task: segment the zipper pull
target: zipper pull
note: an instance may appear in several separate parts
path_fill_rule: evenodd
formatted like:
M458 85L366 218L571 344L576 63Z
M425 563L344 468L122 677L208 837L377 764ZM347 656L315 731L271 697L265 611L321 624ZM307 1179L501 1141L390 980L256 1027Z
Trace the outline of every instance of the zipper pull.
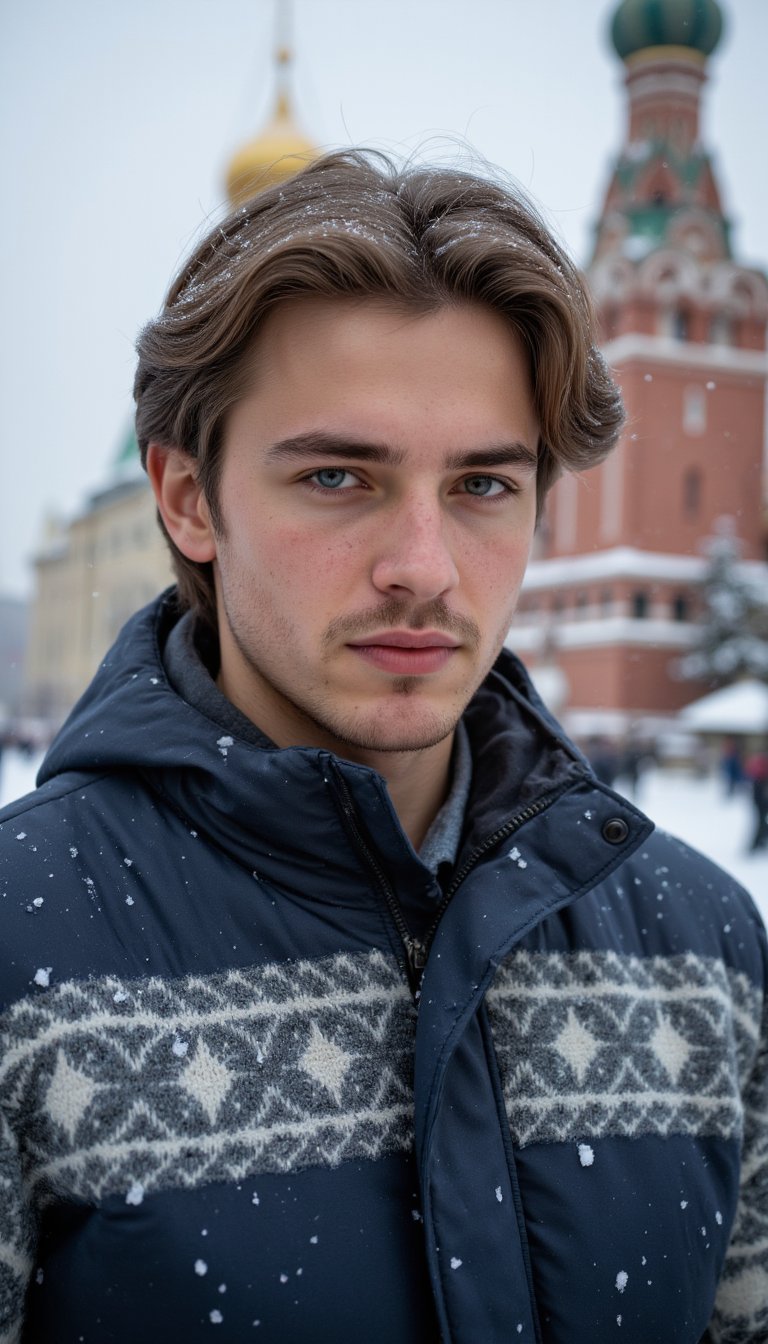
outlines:
M423 971L426 965L427 959L427 947L422 941L412 936L408 936L406 948L411 969L415 971Z
M423 942L409 934L408 936L403 935L403 942L406 953L410 984L415 1004L417 1009L421 993L421 984L427 959L427 947Z
M427 946L420 940L410 935L404 939L409 966L415 978L417 975L419 978L426 965L427 959Z

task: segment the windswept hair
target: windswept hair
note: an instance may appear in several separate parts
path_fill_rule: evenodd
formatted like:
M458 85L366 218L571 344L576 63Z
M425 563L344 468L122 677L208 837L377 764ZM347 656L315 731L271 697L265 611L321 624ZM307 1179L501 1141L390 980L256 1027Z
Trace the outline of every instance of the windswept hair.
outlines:
M596 346L593 311L582 278L522 193L464 171L418 166L399 169L385 155L347 150L322 157L288 181L264 191L210 232L173 282L160 314L140 332L135 387L137 437L144 465L149 442L182 450L193 459L215 526L221 526L217 494L224 427L228 413L247 390L253 342L267 314L284 300L302 295L381 300L423 314L460 302L483 304L506 318L527 351L540 434L537 486L539 509L553 481L564 471L579 471L599 463L615 444L624 418L620 395ZM216 626L212 566L187 560L169 539L182 603Z

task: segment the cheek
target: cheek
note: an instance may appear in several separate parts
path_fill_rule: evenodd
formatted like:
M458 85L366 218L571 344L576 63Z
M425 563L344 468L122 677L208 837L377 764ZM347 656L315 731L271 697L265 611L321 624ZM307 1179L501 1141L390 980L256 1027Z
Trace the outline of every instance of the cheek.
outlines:
M474 569L488 595L499 599L517 592L528 562L531 543L529 538L521 537L512 539L502 538L493 546L484 550L476 559Z
M328 611L336 615L339 600L353 587L354 576L361 569L357 549L350 541L331 534L318 536L306 526L293 522L276 525L262 518L258 525L258 530L247 544L239 547L241 572L247 572L253 585L260 588L273 609L284 608L297 613L302 609L307 625L328 620Z

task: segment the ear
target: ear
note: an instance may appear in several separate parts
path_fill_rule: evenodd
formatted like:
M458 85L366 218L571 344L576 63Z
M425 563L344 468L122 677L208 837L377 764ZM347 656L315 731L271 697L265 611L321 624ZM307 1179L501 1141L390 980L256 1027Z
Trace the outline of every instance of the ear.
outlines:
M196 479L195 460L177 448L169 448L151 441L147 449L146 468L155 496L158 508L167 532L179 550L190 560L201 563L213 560L216 556L216 543L209 512L202 488Z

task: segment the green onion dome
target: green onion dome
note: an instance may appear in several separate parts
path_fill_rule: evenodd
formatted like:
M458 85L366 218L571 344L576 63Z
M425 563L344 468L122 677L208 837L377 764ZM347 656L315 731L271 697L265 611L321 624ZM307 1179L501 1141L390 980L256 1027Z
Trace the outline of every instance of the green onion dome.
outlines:
M721 10L715 0L622 0L613 18L611 30L612 42L622 61L645 49L663 46L673 46L687 48L706 57L712 53L721 37L723 22Z

